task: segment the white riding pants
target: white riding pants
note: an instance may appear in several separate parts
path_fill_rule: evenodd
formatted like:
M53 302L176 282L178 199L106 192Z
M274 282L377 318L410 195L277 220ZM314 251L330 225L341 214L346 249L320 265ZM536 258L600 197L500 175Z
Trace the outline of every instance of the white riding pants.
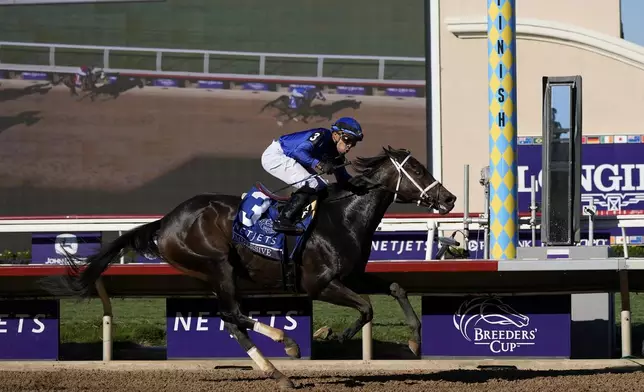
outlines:
M285 155L279 142L275 140L269 145L263 153L261 159L262 167L269 173L287 184L290 184L298 189L307 184L312 188L319 190L325 187L327 183L323 178L316 176L311 178L311 173L306 170L303 166L294 159Z
M299 90L295 89L294 88L291 92L291 95L295 97L302 98L303 96L303 95Z

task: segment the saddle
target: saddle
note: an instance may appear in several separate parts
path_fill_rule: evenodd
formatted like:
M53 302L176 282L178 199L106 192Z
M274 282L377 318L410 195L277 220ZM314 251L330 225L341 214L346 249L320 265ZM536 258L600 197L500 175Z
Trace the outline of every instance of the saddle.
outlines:
M240 203L233 222L233 234L232 239L233 243L243 246L257 254L281 263L283 289L289 292L299 294L300 290L298 285L299 277L297 273L305 242L310 233L309 229L315 215L317 200L312 201L304 208L301 216L295 223L303 228L303 232L299 237L273 231L273 222L279 215L281 209L289 199L289 197L278 195L270 191L262 184L258 182L242 195Z

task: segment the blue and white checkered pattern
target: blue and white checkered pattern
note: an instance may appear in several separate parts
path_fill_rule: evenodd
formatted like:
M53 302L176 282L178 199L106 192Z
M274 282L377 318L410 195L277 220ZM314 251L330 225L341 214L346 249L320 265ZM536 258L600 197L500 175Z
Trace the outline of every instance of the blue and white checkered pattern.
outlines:
M253 186L242 200L238 209L233 225L233 234L232 238L234 243L241 244L247 247L254 252L266 257L277 260L281 260L284 256L285 236L283 233L278 233L273 230L273 221L278 217L277 202L271 199L257 188ZM308 227L312 219L311 213L307 213L307 215L300 225L305 229ZM296 246L298 246L303 237L297 237Z

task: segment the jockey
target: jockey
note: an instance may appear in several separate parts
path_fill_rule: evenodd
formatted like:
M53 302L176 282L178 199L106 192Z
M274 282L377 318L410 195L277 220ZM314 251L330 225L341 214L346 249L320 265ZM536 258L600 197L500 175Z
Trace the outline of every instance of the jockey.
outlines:
M92 71L90 67L86 65L81 65L78 69L76 73L76 77L75 84L78 85L82 85L81 81L83 77L87 77Z
M323 178L312 174L335 174L336 180L341 183L348 181L351 177L344 167L333 169L338 165L343 163L345 154L363 138L363 133L360 124L353 117L342 117L335 122L330 129L322 128L316 128L284 135L270 144L263 153L261 160L263 168L269 173L288 184L297 188L275 222L273 229L278 232L294 232L299 235L302 231L295 226L294 220L301 211L311 200L319 192L326 189L327 183Z
M317 97L318 98L324 101L327 99L317 87L296 87L292 89L289 102L289 107L293 109L298 109L302 102L309 100L311 101Z

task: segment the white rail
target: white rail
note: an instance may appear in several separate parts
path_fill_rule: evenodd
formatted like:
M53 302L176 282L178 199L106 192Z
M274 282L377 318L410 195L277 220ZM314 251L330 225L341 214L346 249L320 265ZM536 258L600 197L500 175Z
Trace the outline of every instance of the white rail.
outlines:
M105 232L124 232L160 218L160 216L82 216L33 217L0 217L0 233L70 232L96 231ZM435 234L444 235L449 232L462 231L467 227L467 233L486 229L486 221L481 214L470 213L465 224L463 215L459 214L443 217L438 215L427 217L384 217L376 230L382 232L392 232L411 231L427 233L426 260L430 260ZM621 228L624 244L624 257L628 259L626 228L644 228L644 215L616 215L612 216L595 216L591 222L582 221L582 226L592 230L604 228ZM528 216L520 216L519 221L519 230L540 230L539 220ZM592 233L589 233L589 239L588 246L592 244ZM468 246L465 241L463 245Z
M425 61L424 57L365 56L354 55L310 54L276 53L202 50L186 49L152 48L109 46L77 45L50 43L33 43L0 41L0 47L29 48L41 48L49 50L48 63L40 66L56 67L56 49L69 49L102 53L103 68L108 71L117 71L110 68L110 54L114 51L132 53L132 57L144 53L155 53L155 70L135 70L139 73L148 73L153 72L166 74L170 73L163 70L163 54L184 54L201 55L203 59L203 72L199 73L191 72L185 72L186 74L205 75L219 75L210 73L210 62L211 56L216 56L258 59L258 65L257 74L250 74L242 76L262 77L292 78L288 76L266 75L266 59L308 59L317 61L316 75L303 78L308 80L315 79L324 80L324 66L325 60L338 60L355 61L378 62L377 78L356 80L371 80L396 83L398 80L385 79L385 72L386 62L418 63L423 64ZM425 84L425 79L420 79L413 82ZM13 67L20 64L12 64ZM343 80L345 78L335 78Z

